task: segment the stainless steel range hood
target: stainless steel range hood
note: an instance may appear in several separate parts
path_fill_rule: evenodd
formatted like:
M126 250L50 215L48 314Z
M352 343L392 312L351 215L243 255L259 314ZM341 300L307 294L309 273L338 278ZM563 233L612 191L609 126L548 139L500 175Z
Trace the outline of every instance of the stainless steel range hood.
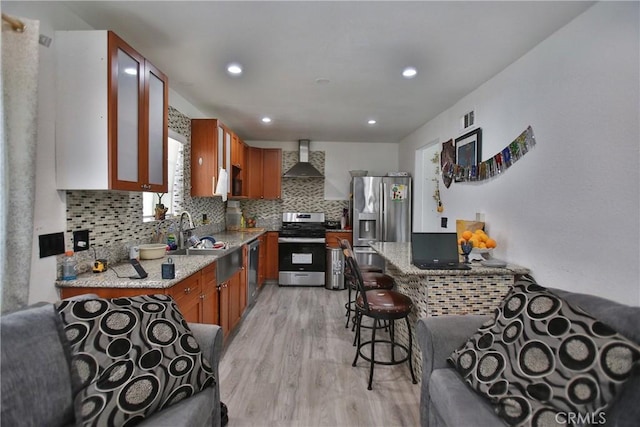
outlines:
M299 140L299 162L286 172L283 176L285 178L320 178L324 176L313 166L309 162L309 152L310 140Z

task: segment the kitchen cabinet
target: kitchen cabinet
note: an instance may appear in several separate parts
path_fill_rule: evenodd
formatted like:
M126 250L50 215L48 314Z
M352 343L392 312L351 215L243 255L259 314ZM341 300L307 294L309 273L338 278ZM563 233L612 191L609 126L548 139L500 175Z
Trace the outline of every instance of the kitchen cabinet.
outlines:
M352 231L326 231L326 240L327 246L334 248L340 248L340 240L347 239L352 246Z
M168 289L168 294L174 298L177 304L179 309L187 322L201 322L201 309L202 309L200 296L202 289L202 281L201 272L197 272Z
M242 316L244 309L242 301L242 276L245 270L240 270L233 276L229 280L229 331L232 331L238 324ZM245 285L244 290L246 301L246 287Z
M228 196L235 198L246 198L247 194L247 189L245 179L245 157L246 145L239 136L227 127L223 127L222 137L224 142L223 151L224 166L227 171L229 177L228 188Z
M230 333L238 324L243 314L246 303L242 304L242 294L241 277L245 270L239 270L226 281L218 285L219 293L219 324L223 329L225 340ZM246 284L244 288L245 298L246 302Z
M220 165L218 156L219 148L224 143L218 139L222 134L217 119L191 119L191 197L210 197L215 194L217 177Z
M218 306L218 290L216 286L216 265L213 263L182 280L173 286L165 289L151 288L122 288L116 287L110 288L80 287L61 288L61 299L91 293L96 294L102 298L110 298L129 297L141 295L164 294L172 296L176 302L178 308L188 322L215 324L219 321Z
M263 187L263 193L262 198L267 199L277 200L281 198L282 163L282 149L263 149L263 177L262 181Z
M266 264L265 271L265 276L266 280L278 280L279 278L278 264L279 260L278 255L278 231L270 231L266 233L265 264Z
M258 238L259 243L258 268L257 285L259 289L264 283L266 276L266 236L267 235L263 234Z
M219 294L216 281L216 263L213 263L201 270L202 280L202 287L200 296L201 302L201 323L210 324L218 324L219 320Z
M247 195L249 199L259 199L263 198L263 149L256 147L248 147L248 153L246 161L247 167Z
M56 35L56 177L58 189L77 190L110 190L167 192L168 82L168 77L112 31L58 31Z
M282 149L264 149L256 147L248 147L248 155L246 161L247 179L248 189L247 196L251 199L266 199L277 200L281 198L282 155Z

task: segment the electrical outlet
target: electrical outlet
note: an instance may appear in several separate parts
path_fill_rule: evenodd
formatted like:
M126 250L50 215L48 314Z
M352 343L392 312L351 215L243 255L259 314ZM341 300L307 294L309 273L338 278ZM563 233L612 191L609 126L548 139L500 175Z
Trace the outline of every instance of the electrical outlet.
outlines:
M441 228L447 228L448 224L448 218L446 217L442 217L441 220Z
M73 232L73 242L74 246L73 247L74 252L78 252L88 250L90 245L89 242L89 230L78 230Z
M39 252L40 258L61 254L65 252L64 232L60 232L56 233L41 235L38 236L39 240Z
M45 47L49 47L51 43L52 39L49 37L43 34L40 34L39 37L39 44L45 46Z

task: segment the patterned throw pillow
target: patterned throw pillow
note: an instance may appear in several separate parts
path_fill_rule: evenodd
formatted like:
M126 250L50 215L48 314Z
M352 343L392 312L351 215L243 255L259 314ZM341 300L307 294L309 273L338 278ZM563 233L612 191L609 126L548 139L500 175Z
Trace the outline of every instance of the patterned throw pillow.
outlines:
M601 420L607 415L602 412L614 399L640 359L640 346L622 336L603 323L529 279L523 279L515 284L497 309L495 317L485 324L459 349L453 352L449 360L470 386L493 403L497 412L509 425L544 426L565 424L568 416L576 417L581 414L582 419Z
M151 414L189 397L216 383L211 366L203 356L198 345L182 315L171 297L164 295L145 295L132 298L68 300L57 303L56 308L71 349L71 365L76 393L74 403L77 425L88 425L133 426Z

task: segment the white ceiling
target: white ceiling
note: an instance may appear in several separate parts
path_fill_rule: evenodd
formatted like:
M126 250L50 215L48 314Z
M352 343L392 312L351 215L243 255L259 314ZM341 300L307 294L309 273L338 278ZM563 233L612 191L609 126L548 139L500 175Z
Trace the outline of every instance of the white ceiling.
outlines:
M220 118L245 140L298 140L393 142L399 141L499 72L589 7L593 2L500 2L437 2L433 1L393 2L357 1L353 2L135 1L60 1L96 29L112 29L169 76L170 86L208 117ZM234 60L243 64L245 71L240 78L230 78L225 71L226 65ZM410 80L401 78L401 69L408 64L418 68L418 76ZM273 123L267 126L260 123L262 115L273 117ZM315 82L319 78L329 79L330 83L322 85ZM366 124L371 117L379 121L374 127Z

